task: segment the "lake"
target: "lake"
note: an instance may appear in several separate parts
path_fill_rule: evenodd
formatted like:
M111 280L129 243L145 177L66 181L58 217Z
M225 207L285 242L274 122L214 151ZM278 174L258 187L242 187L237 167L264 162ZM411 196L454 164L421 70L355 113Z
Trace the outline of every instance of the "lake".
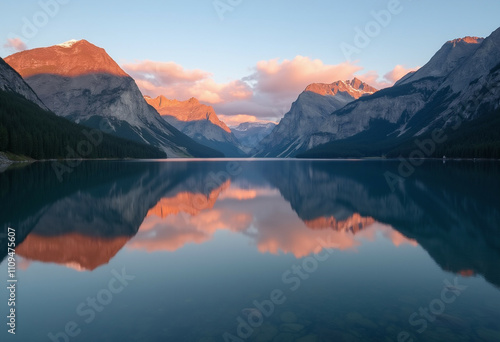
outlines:
M49 161L0 172L1 283L0 304L2 341L234 341L289 341L306 342L337 341L500 341L500 164L492 162L452 161L430 161L403 173L399 161L216 160L212 161L86 161L59 178ZM16 231L16 337L8 333L7 233L9 227Z

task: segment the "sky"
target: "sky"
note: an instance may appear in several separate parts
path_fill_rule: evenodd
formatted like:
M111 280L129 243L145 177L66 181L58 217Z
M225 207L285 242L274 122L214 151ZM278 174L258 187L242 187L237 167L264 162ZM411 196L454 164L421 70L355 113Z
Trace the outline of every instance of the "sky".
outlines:
M378 89L390 86L406 73L424 65L446 41L467 36L485 37L500 26L500 2L484 0L471 1L379 0L337 1L333 0L197 0L129 1L25 0L21 1L3 1L0 5L0 56L4 57L21 50L55 45L72 39L84 39L104 49L128 73L135 79L143 94L151 96L163 95L180 100L196 97L202 102L213 106L222 119L231 125L243 121L277 121L289 110L292 103L309 83L328 83L357 77Z

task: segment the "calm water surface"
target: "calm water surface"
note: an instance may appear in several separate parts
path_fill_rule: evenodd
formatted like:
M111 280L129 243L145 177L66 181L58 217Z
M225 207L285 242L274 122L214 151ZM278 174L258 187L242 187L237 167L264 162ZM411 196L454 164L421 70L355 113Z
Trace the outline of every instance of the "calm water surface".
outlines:
M0 232L7 233L7 226L16 229L17 247L16 337L7 334L7 239L0 236L0 305L2 341L262 341L500 341L500 166L490 162L427 162L407 178L393 183L392 189L386 181L387 171L398 175L398 162L383 161L223 161L113 162L84 162L59 182L49 162L0 172Z

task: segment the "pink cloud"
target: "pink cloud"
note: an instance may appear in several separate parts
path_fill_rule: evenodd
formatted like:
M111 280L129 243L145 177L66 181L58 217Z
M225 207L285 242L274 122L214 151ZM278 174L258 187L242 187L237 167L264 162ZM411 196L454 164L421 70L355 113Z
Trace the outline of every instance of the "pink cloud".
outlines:
M213 106L215 110L228 125L235 125L247 121L269 121L278 122L290 109L291 105L302 91L311 83L331 83L340 80L349 80L356 77L378 89L389 87L408 72L416 69L398 65L382 77L376 71L364 71L362 67L352 62L345 62L335 65L327 64L320 60L302 56L297 56L290 60L273 59L260 61L256 63L250 75L221 84L214 81L211 73L201 70L186 70L181 65L171 62L140 61L123 65L123 67L136 81L143 94L155 97L159 95L163 95L170 99L185 100L195 97L202 102Z
M413 72L419 69L419 67L413 68L405 68L404 66L400 65L396 65L396 67L391 71L384 75L384 78L393 84L399 80L404 76L410 72Z
M401 65L396 65L394 69L384 75L382 79L380 77L378 73L374 71L369 71L363 74L355 76L364 82L378 89L381 89L393 86L395 83L408 73L415 71L419 69L419 67L411 68L407 68Z
M163 218L153 215L146 217L140 228L138 233L127 246L129 249L141 249L149 252L158 251L175 251L190 243L201 244L212 239L215 233L220 230L226 230L234 232L243 231L250 225L252 217L248 214L244 213L233 213L216 209L210 209L199 212L195 215L188 215L180 213L168 215Z
M234 111L234 105L230 106L222 104L220 110L225 110L227 114L240 114L246 112L243 110L253 109L254 112L246 111L257 116L273 120L278 120L289 110L292 103L307 86L312 83L331 83L341 80L349 80L356 77L378 89L386 88L393 85L397 76L414 69L406 69L400 65L382 77L375 71L363 71L363 67L351 62L346 62L334 65L326 64L321 60L297 55L294 59L281 61L277 59L259 61L256 65L252 74L242 79L253 85L254 96L251 103L244 103L239 112ZM255 108L257 102L260 108Z
M17 52L23 51L27 49L27 45L19 38L15 38L11 39L9 38L5 44L4 43L3 47L6 48L13 50Z
M233 115L229 115L219 114L218 117L229 126L237 126L242 123L248 122L263 123L267 123L272 122L274 121L264 120L259 118L253 115L239 114Z
M155 209L151 209L141 225L137 235L127 244L128 248L150 251L176 251L189 244L201 244L211 240L218 231L225 231L245 235L260 253L278 254L282 253L294 255L297 259L319 252L325 247L342 250L354 250L362 244L362 239L374 241L381 236L399 246L403 244L417 245L415 241L409 240L391 227L379 223L370 218L365 218L358 214L353 214L349 219L336 221L334 217L330 219L323 217L304 222L293 210L277 189L262 187L249 188L231 184L214 191L210 196L210 204L200 210L191 210L190 202L198 195L194 193L180 194L160 200ZM359 227L360 222L364 227L354 231L350 228Z
M257 92L274 95L292 95L296 96L307 87L310 83L331 83L340 80L344 80L352 78L354 74L363 68L348 62L336 65L330 65L324 64L320 59L310 59L309 57L297 56L292 60L284 60L281 62L277 59L258 62L254 73L245 79L255 82L255 89Z
M249 98L253 95L250 89L244 82L236 80L223 84L216 83L212 78L212 74L208 72L200 70L185 70L182 66L172 62L156 62L147 60L134 63L129 63L122 66L136 81L137 84L143 93L154 97L162 95L172 99L185 100L194 97L203 102L210 104L235 101Z
M201 70L185 70L182 66L172 62L156 62L148 60L127 64L123 65L123 68L132 75L139 79L145 79L158 86L163 84L184 83L194 82L208 78L210 74Z

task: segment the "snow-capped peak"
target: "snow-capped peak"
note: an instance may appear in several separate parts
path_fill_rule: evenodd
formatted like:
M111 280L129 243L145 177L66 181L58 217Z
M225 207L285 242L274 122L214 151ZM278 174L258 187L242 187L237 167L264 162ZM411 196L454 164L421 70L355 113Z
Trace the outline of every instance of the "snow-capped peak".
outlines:
M56 45L64 48L69 48L73 46L74 44L78 42L79 41L72 39L74 40L70 40L61 44Z

